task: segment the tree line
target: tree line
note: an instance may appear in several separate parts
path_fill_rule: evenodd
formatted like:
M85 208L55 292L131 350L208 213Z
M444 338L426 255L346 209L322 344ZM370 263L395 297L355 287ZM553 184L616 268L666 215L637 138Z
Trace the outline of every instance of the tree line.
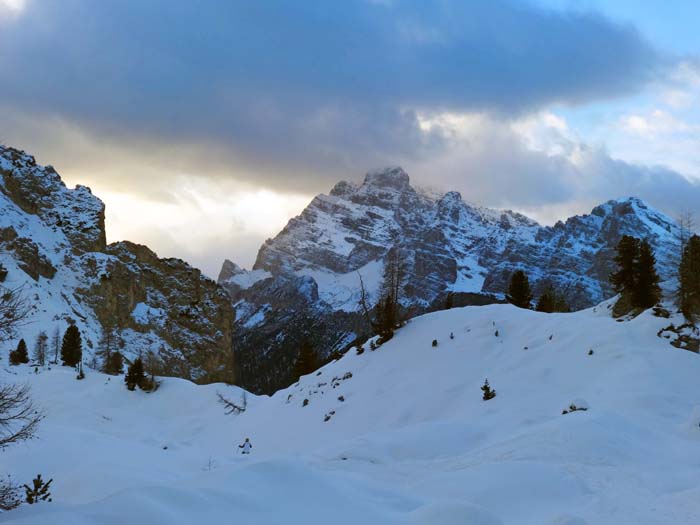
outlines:
M647 239L624 235L618 242L613 259L617 269L608 277L613 289L620 296L615 309L620 313L651 308L661 300L662 296L654 249ZM700 314L700 236L693 234L681 237L680 254L677 270L676 304L680 312L691 321ZM533 296L528 277L523 270L516 270L511 276L506 294L507 301L521 308L532 309ZM537 301L534 309L543 312L569 312L570 308L564 295L551 286L547 286Z

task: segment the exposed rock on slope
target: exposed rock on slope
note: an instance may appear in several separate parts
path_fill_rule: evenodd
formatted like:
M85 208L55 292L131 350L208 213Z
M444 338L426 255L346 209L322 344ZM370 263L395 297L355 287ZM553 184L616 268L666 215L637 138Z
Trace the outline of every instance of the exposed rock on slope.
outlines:
M406 275L402 288L402 302L412 315L441 307L451 292L456 305L493 303L504 293L512 271L522 268L529 276L537 295L549 284L555 285L575 308L587 307L613 295L607 276L613 269L612 255L619 238L625 234L648 238L656 249L661 276L672 277L678 232L674 221L634 197L611 201L594 208L591 214L574 217L547 228L516 212L486 209L466 203L456 191L437 196L412 188L407 174L398 166L368 173L361 185L340 181L328 195L317 195L299 217L294 217L276 237L263 243L252 271L246 271L226 260L218 280L230 293L237 311L237 349L240 353L243 385L254 390L271 391L291 381L289 365L295 358L300 340L310 334L318 348L341 349L368 331L359 313L360 275L372 302L378 298L384 263L391 249L399 248Z
M20 334L30 343L40 330L63 332L69 322L76 322L83 334L87 360L93 354L104 329L115 331L122 351L129 359L145 351L157 352L170 372L197 380L220 379L232 380L234 376L233 335L234 313L226 292L196 269L177 259L160 259L146 247L127 242L106 245L103 203L84 186L68 189L53 168L38 166L33 157L15 149L0 146L0 261L8 270L6 286L21 286L33 305L30 321Z

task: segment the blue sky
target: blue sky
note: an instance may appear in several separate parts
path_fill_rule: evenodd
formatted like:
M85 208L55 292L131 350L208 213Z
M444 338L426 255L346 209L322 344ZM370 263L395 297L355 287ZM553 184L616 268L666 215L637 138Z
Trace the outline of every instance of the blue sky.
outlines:
M573 0L445 0L249 1L81 0L0 0L0 118L3 141L34 153L40 162L54 164L68 182L89 184L107 203L108 235L149 244L161 254L187 258L213 275L224 256L250 266L260 243L276 232L317 193L326 192L340 179L360 180L365 171L384 165L402 164L415 184L460 191L466 199L483 205L513 208L547 222L586 211L599 202L631 193L672 214L700 207L700 41L693 23L700 19L700 6L692 2Z
M697 29L697 22L700 18L700 3L690 0L538 0L538 4L545 7L563 10L587 10L599 12L620 23L626 23L634 25L644 35L661 48L678 53L696 53L700 48L700 34Z

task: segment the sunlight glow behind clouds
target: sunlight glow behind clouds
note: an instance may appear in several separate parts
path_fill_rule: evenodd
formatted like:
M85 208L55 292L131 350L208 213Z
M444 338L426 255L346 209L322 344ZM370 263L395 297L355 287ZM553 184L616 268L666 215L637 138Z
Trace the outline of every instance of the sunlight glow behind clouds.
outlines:
M179 257L194 262L210 277L216 277L224 257L235 258L238 263L250 267L254 261L257 247L267 238L273 236L284 227L289 218L300 213L310 200L310 196L279 194L264 190L223 193L221 188L191 180L175 186L172 202L156 201L129 193L106 191L95 192L106 204L106 223L108 243L126 239L146 244L162 257ZM238 253L235 238L249 238L250 244ZM206 255L218 247L222 255L221 259L212 260Z
M23 10L26 4L26 0L0 0L0 13L4 10L8 10L16 12L19 12Z

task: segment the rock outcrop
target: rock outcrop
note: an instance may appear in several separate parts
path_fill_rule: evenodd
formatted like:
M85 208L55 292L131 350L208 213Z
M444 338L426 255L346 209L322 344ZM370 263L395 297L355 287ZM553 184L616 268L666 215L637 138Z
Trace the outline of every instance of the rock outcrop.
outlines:
M4 286L20 287L32 306L29 322L19 335L30 342L39 331L63 333L68 323L76 323L84 336L86 362L92 361L104 332L109 331L118 342L119 349L129 360L148 351L158 355L167 373L201 381L221 380L235 381L236 370L233 348L234 313L228 294L214 281L202 275L200 271L177 259L162 259L146 247L126 241L107 245L104 225L105 205L84 186L68 189L53 168L39 166L33 157L14 148L0 147L0 262L8 271Z

